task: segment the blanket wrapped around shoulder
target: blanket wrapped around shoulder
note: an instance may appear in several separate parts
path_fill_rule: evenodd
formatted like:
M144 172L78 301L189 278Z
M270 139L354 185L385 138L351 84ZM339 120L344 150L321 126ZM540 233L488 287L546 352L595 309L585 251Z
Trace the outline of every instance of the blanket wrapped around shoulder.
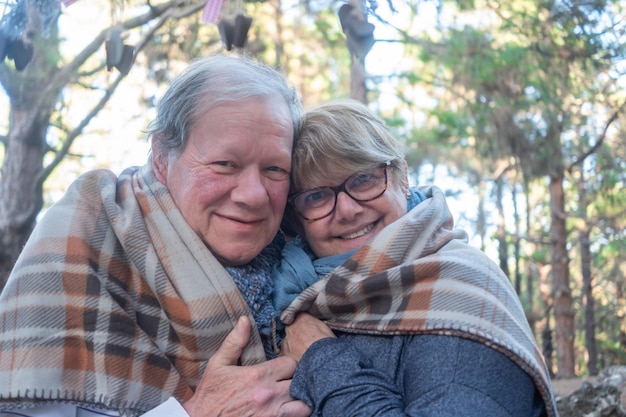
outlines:
M0 298L0 410L33 406L43 403L62 402L115 410L124 415L142 414L173 396L181 402L191 396L203 373L207 362L242 315L250 316L253 327L251 340L242 357L244 365L265 361L263 346L249 309L233 280L184 220L166 188L155 177L148 162L144 167L128 169L118 177L109 171L97 170L79 177L60 201L48 210L25 247Z
M303 291L281 315L281 321L291 324L299 311L307 311L324 320L332 329L348 332L370 334L444 334L468 338L488 345L508 356L532 377L545 402L549 417L558 416L547 368L534 338L518 297L508 279L496 264L481 251L468 245L464 231L453 229L453 220L442 191L435 187L424 189L428 198L400 219L387 227L371 243L360 249L343 264Z

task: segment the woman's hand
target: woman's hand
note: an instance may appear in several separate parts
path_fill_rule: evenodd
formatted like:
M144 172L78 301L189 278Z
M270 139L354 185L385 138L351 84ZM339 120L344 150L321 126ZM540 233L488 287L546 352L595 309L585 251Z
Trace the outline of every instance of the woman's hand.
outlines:
M241 317L236 326L229 334L217 352L209 361L202 379L193 396L182 404L190 417L211 417L215 416L232 417L252 416L275 417L308 417L312 410L303 402L292 399L289 394L290 385L297 363L289 357L281 357L261 364L250 366L237 366L237 362L250 337L250 320L246 317Z
M283 340L281 346L281 354L293 359L298 363L305 352L314 342L321 339L330 337L334 338L336 337L332 330L322 321L307 313L299 313L293 323L286 327L286 336Z

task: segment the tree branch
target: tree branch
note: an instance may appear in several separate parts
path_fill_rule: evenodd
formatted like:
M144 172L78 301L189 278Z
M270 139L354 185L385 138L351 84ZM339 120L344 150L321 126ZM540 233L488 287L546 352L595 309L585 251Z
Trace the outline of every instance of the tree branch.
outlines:
M444 45L432 42L428 42L410 35L407 31L403 30L384 19L377 13L371 14L381 23L393 29L402 36L402 40L396 42L405 43L409 43L418 45L422 46L426 50L432 52L441 51ZM389 40L382 40L376 39L376 42L381 41L388 42L392 42Z
M62 147L56 152L53 160L41 170L36 180L38 186L42 186L45 180L64 158L68 153L71 146L76 138L81 134L83 130L90 122L104 107L111 97L113 93L124 78L124 74L119 74L115 81L109 86L100 100L72 131L68 133Z
M65 157L68 153L70 148L75 140L96 115L101 111L110 99L117 88L126 75L120 73L113 83L107 87L103 96L99 101L81 121L77 126L68 133L62 147L56 152L53 160L46 166L42 170L37 178L37 184L42 185L47 178ZM190 7L179 13L175 14L169 11L162 13L156 24L145 34L135 47L135 53L143 49L159 28L165 24L167 20L173 17L180 18L192 14L198 10L198 5Z
M54 75L49 85L48 91L45 91L44 94L54 91L60 86L67 85L71 79L77 73L79 68L104 44L113 26L103 30L80 52L75 57L72 61ZM132 29L143 25L156 18L165 14L174 8L184 6L188 0L173 0L156 6L151 5L147 13L131 18L118 24L125 29ZM204 1L200 0L195 0L197 2L183 9L180 16L187 16L201 9L204 5Z
M51 96L57 96L60 90L71 82L72 78L76 78L80 67L101 47L108 37L112 27L110 27L101 31L71 62L54 73L45 89L37 95L38 99L32 103L31 115L39 115L43 113ZM121 25L125 29L132 29L143 25L161 16L161 20L154 28L160 27L169 17L178 16L182 17L190 15L204 7L204 0L195 0L189 5L187 0L172 0L156 6L149 5L149 11L141 15L129 19L115 26ZM4 63L0 63L0 80L10 82L11 74ZM45 168L38 179L43 182L58 163L55 158L49 169ZM36 120L37 116L28 121L23 121L26 128ZM144 37L139 49L144 47L148 38ZM149 37L154 34L155 28L149 31ZM107 101L111 97L107 94L102 98ZM87 116L87 122L96 115ZM179 13L174 13L175 8L180 8ZM82 123L76 128L81 130Z
M608 129L615 121L618 117L621 112L626 108L626 99L613 113L606 123L602 133L598 138L595 144L584 153L580 156L572 163L566 168L567 172L571 174L574 167L583 163L588 157L596 152L604 142Z

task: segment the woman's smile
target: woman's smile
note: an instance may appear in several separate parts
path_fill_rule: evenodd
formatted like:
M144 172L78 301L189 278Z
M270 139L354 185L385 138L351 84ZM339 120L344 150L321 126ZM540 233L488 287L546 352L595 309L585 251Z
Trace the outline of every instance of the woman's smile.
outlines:
M378 221L371 223L363 228L354 232L349 233L341 236L338 237L345 240L347 240L354 239L362 236L372 231L378 222Z

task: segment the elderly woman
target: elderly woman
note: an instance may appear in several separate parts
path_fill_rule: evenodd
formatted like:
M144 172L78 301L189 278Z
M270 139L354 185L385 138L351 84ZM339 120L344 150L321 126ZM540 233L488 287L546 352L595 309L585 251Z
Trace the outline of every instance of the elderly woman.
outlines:
M278 232L288 193L294 130L302 113L300 99L278 71L243 58L213 56L195 61L171 85L160 102L157 116L148 129L152 143L152 155L144 166L128 168L118 176L104 169L86 173L70 186L63 198L46 212L25 247L0 297L0 415L75 416L97 415L206 416L276 415L307 416L311 410L300 401L293 401L288 392L296 361L285 357L265 362L270 341L263 338L275 314L269 297L271 290L270 268L278 261L285 238Z
M274 271L276 311L283 311L282 320L290 325L282 346L284 353L300 361L290 392L307 403L317 416L509 416L513 417L557 416L548 374L518 299L507 278L482 252L467 245L465 232L453 229L453 221L441 191L435 187L409 190L406 164L399 144L380 120L361 103L350 100L333 100L307 112L297 138L293 159L292 190L287 216L299 236L284 248L284 260ZM304 324L314 323L316 331L293 333ZM325 321L316 320L309 313Z

